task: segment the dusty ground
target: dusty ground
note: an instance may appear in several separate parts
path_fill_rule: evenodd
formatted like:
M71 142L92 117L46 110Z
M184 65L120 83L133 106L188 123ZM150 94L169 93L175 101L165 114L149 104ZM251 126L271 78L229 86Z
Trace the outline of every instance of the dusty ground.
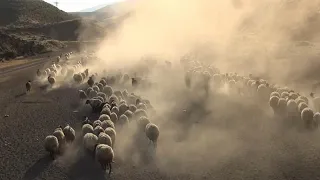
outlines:
M320 179L320 147L317 141L319 136L318 132L308 134L279 130L278 126L273 125L278 123L271 119L268 119L269 115L264 112L252 113L244 106L238 103L237 110L241 110L242 114L237 114L230 112L225 115L230 118L243 120L236 123L234 128L238 129L237 133L234 131L216 128L222 125L211 126L213 134L207 138L209 146L201 146L200 153L194 152L184 146L179 146L168 143L171 136L164 134L158 145L162 164L158 166L154 164L145 164L135 165L130 162L122 162L117 156L116 161L111 179L139 180L177 180L182 179L186 180L237 179L254 180L258 179L275 180L293 180ZM30 94L25 94L25 82L35 76L36 69L43 65L14 72L1 77L0 86L0 160L0 179L7 180L14 180L21 179L28 180L35 179L58 180L80 180L105 179L104 175L90 158L84 158L75 151L67 167L58 162L50 162L43 148L43 140L55 127L68 123L75 127L79 127L80 121L73 112L77 97L76 90L71 88L63 88L47 92L41 91L39 87L35 86ZM236 147L232 154L228 154L228 158L221 158L217 156L217 150L223 150L226 145ZM215 141L216 137L213 132L223 131L222 141L218 145L210 143L210 140ZM232 108L225 104L220 104L214 113L218 114L226 108ZM264 128L260 129L253 122L263 122ZM189 146L199 146L199 141L189 142ZM177 103L185 104L177 98ZM190 156L180 156L176 154L186 154ZM10 115L6 119L4 115ZM241 131L238 127L244 127Z

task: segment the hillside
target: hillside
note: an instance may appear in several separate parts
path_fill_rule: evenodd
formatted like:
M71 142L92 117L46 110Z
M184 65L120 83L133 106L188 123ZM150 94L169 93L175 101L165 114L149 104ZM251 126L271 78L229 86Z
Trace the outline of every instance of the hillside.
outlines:
M93 41L104 36L105 29L94 19L81 18L77 15L69 14L60 10L54 6L41 0L0 0L0 36L2 43L0 46L0 59L5 58L9 59L18 56L32 55L57 50L64 47L67 41L84 41L88 40Z
M54 6L45 2L41 0L0 0L0 26L14 25L21 24L30 24L30 23L34 24L51 23L69 20L75 17L65 12L60 10Z
M1 41L0 46L0 59L4 58L6 59L10 59L14 58L18 56L32 56L38 54L54 51L65 47L64 43L41 36L36 36L31 34L27 35L27 34L22 35L0 31L0 37Z
M43 36L47 38L53 39L61 41L66 41L89 40L93 40L98 38L104 35L104 31L103 27L99 25L97 21L92 20L88 19L74 19L72 20L64 21L56 23L46 24L41 24L28 26L24 26L9 28L4 29L5 32L19 34L23 35L25 34L29 34Z

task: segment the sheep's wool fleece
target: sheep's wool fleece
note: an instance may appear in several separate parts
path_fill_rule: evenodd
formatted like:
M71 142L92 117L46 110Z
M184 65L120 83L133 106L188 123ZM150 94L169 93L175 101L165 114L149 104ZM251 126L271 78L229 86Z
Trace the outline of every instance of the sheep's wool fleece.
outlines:
M50 135L45 138L45 141L44 145L46 150L55 151L57 151L59 147L59 143L57 137L53 136L54 135Z
M101 161L102 160L107 162L105 163L111 163L114 157L114 153L111 147L105 144L99 144L98 146L97 144L96 151L96 158Z
M94 148L98 141L98 137L92 133L89 133L85 134L85 135L83 139L84 143L84 147L89 150L94 151Z

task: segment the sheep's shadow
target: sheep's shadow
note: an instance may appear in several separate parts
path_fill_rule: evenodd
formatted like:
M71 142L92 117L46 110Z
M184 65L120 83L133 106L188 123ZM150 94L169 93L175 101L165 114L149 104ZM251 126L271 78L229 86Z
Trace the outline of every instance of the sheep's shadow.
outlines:
M46 155L40 159L27 170L23 177L23 180L32 180L39 176L43 171L49 167L49 165L54 161L50 158L51 157Z
M75 180L79 179L88 180L94 179L97 180L106 180L108 176L100 167L93 157L87 154L83 151L80 151L79 154L77 161L70 166L68 171L68 175L70 179Z
M15 96L15 98L18 98L23 96L26 95L26 92L22 92L24 93L21 93Z

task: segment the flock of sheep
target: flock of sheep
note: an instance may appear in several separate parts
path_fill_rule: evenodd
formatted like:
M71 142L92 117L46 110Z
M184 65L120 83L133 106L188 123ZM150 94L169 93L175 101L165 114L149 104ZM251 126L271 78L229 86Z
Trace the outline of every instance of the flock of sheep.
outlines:
M208 66L204 66L199 62L183 60L183 63L186 70L185 83L188 88L192 88L192 84L194 84L197 90L200 87L205 90L206 96L210 91L210 85L213 84L215 89L219 89L223 86L227 85L232 93L233 93L246 98L253 98L262 103L266 103L269 102L269 105L272 109L276 118L286 124L296 128L312 130L317 128L320 120L320 98L314 96L314 93L310 93L310 98L295 91L287 87L282 87L276 84L272 84L266 80L258 77L254 77L251 73L249 76L242 76L235 73L220 73L218 69Z
M111 164L114 158L114 147L116 143L117 131L124 131L130 126L137 128L139 135L147 137L156 147L158 137L160 133L158 126L150 121L155 112L149 100L143 98L133 93L129 93L127 89L124 89L124 86L129 84L134 87L137 82L135 78L130 79L129 75L118 72L107 74L99 80L97 78L97 73L90 76L88 68L81 72L83 62L79 61L75 65L71 66L66 63L61 65L54 64L50 67L41 72L39 69L37 73L39 77L46 77L49 84L54 87L57 78L62 76L66 77L71 76L74 83L78 85L83 85L79 92L79 101L81 101L80 113L85 119L82 123L81 136L82 144L85 150L90 154L94 155L95 159L99 162L104 171L109 167L109 176L112 169ZM64 128L60 127L54 130L53 135L48 135L45 139L45 148L50 154L52 158L62 154L65 150L67 143L73 143L76 138L76 131L68 125ZM98 115L98 119L88 119L93 115ZM65 57L67 62L71 53Z
M85 69L84 66L90 58L84 58L72 65L68 62L72 53L65 54L65 62L61 64L61 57L58 57L57 62L43 71L38 70L37 75L40 77L46 77L48 82L51 86L55 85L57 77L70 78L74 84L79 85L79 99L81 106L79 111L84 118L82 125L81 132L76 136L76 131L69 125L55 129L52 135L48 135L45 139L45 148L50 154L52 158L62 154L67 146L66 145L74 142L79 137L86 152L94 156L97 161L101 166L103 170L109 169L109 176L113 167L110 165L114 162L115 152L114 148L117 142L122 140L117 138L117 133L124 131L130 127L136 127L138 136L145 136L156 147L160 132L158 126L150 121L156 116L156 111L148 99L127 91L149 83L141 78L119 71L103 72L101 76L96 73L90 74L89 68ZM231 94L246 98L252 98L262 103L269 104L273 111L275 118L284 123L297 128L312 130L317 128L320 118L320 98L316 97L311 93L309 99L305 96L287 87L281 87L268 81L251 75L247 76L243 76L236 73L222 73L215 67L190 59L184 59L179 62L185 71L185 85L193 95L200 94L205 97L218 90L227 86ZM26 87L29 92L31 87L31 82L28 82ZM166 62L166 66L170 68L172 66L170 62ZM153 62L147 62L151 67ZM94 115L99 118L90 118Z

